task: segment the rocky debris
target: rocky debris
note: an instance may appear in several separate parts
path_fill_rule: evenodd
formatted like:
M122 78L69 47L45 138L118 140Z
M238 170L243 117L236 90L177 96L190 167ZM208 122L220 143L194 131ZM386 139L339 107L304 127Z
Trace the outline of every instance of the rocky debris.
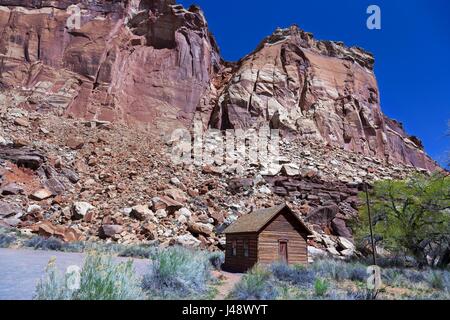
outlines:
M5 195L13 195L22 194L24 191L24 189L15 183L9 183L4 186L0 188L0 194Z
M342 237L338 237L337 241L339 246L344 250L350 250L354 251L356 249L354 244L350 241L349 242L348 238Z
M322 141L345 150L401 164L405 164L432 170L439 166L425 154L419 140L406 134L401 124L386 117L381 110L379 92L373 69L374 56L358 47L347 47L341 42L316 40L311 33L302 30L296 26L277 30L261 42L254 51L236 63L225 62L220 56L219 50L201 9L195 5L186 9L172 1L147 0L126 2L101 0L94 3L86 1L79 3L85 18L80 35L71 33L65 26L69 15L66 8L73 0L49 7L29 1L7 1L0 11L0 28L9 31L1 43L0 51L9 53L3 59L2 88L18 97L17 105L26 110L45 111L87 119L82 124L85 129L110 130L112 122L120 121L149 127L159 132L190 125L194 119L201 119L204 125L219 129L254 128L267 124L288 134L310 140ZM11 123L19 122L20 131L37 123L27 115L16 113ZM220 176L224 172L222 167L206 166L204 173ZM80 132L72 132L64 137L78 140ZM77 150L83 145L78 141L68 146ZM289 174L295 174L296 167L284 166ZM25 41L23 34L31 35ZM270 174L278 174L278 168Z
M76 220L82 219L87 215L89 211L94 209L96 208L89 203L85 202L74 202L71 208L72 216L73 219Z
M17 118L14 120L14 124L19 125L17 126L29 127L30 125L29 121L27 119L21 118Z
M162 197L156 197L152 199L152 208L155 212L156 211L160 209L164 209L171 214L180 209L184 206L183 205L177 201L172 199L165 196L160 196Z
M145 221L148 218L153 215L153 212L149 209L148 205L138 205L133 207L131 213L130 212L130 217L141 221ZM159 210L163 210L165 209L161 209Z
M352 237L352 233L351 231L346 224L345 220L337 218L336 218L332 220L331 225L334 232L334 234L335 234L342 237L350 238Z
M171 198L177 202L181 203L185 203L188 201L188 197L187 194L182 191L178 189L169 189L164 191L165 195L169 196Z
M22 211L18 205L11 204L0 201L0 219L8 218L13 216L15 217L19 217L22 215Z
M191 233L195 235L199 235L210 236L212 233L214 229L214 227L212 224L206 223L197 222L195 223L191 223L188 225L188 229Z
M103 238L121 243L159 243L163 245L183 244L213 250L224 247L224 238L220 233L225 227L254 208L269 207L285 201L317 232L310 244L320 250L344 257L354 250L338 237L352 238L346 221L357 216L358 198L362 183L389 178L403 178L418 170L414 166L430 170L437 167L420 148L420 143L405 134L400 124L384 117L379 106L379 94L372 68L374 57L360 49L346 47L339 43L313 40L312 35L295 28L277 30L251 54L237 63L227 63L221 60L203 15L196 6L186 10L170 1L150 1L139 8L140 1L133 1L126 7L119 1L81 2L81 6L87 14L80 36L69 33L65 27L67 1L60 2L50 15L41 15L40 4L20 2L27 10L13 4L0 10L0 26L8 35L0 45L0 51L9 53L4 60L0 96L0 190L6 190L0 202L0 223L17 225L19 229L61 238L96 240ZM258 127L267 123L283 132L278 162L263 166L247 162L233 168L216 164L198 166L173 164L166 137L159 132L190 125L195 117L201 119L204 125L222 129ZM41 188L53 194L43 201L29 196ZM37 34L49 50L38 50ZM30 34L26 46L22 34ZM17 119L26 120L26 125L17 124ZM17 193L14 184L24 191Z
M182 246L189 247L194 247L192 248L198 247L201 245L201 241L196 238L190 234L184 234L186 235L181 235L177 237L176 238L176 243Z
M44 221L31 226L31 230L41 236L46 237L54 237L62 240L66 242L80 241L83 238L79 231L73 228L61 226L56 226L52 224L48 221Z
M42 208L42 207L36 204L32 204L34 205L30 205L27 209L27 211L26 209L27 214L33 214L41 212Z
M414 168L390 165L369 157L349 153L337 148L325 146L319 143L296 140L281 144L280 164L289 167L296 163L300 169L298 175L291 175L285 170L280 170L276 176L261 175L261 167L244 164L242 172L205 173L202 167L187 167L172 163L162 142L150 132L117 124L110 124L107 130L85 124L75 119L66 119L49 114L26 113L26 118L33 119L33 126L23 127L20 133L7 130L12 124L10 117L16 112L12 106L5 117L0 117L5 131L0 133L8 141L12 140L12 133L18 138L27 136L36 144L32 148L14 147L10 145L0 151L8 150L9 157L0 163L1 188L13 183L23 188L24 194L5 195L3 201L14 208L7 217L0 216L3 225L16 225L24 231L43 221L66 228L76 228L80 235L89 240L106 239L122 243L143 243L156 241L162 245L183 244L213 250L223 247L224 238L220 233L226 226L253 208L272 206L287 200L296 212L304 218L319 235L313 245L328 252L327 248L342 257L350 252L339 244L337 236L352 237L341 230L348 230L345 221L357 215L359 184L355 179L362 178L372 181L386 177L402 177L414 172ZM35 166L15 166L12 155L38 155ZM42 188L47 188L54 195L43 201L30 201L29 195ZM74 150L65 147L68 136L74 136L73 131L85 143L81 149ZM84 214L74 214L75 202L84 202L94 206ZM121 233L103 232L102 226L122 226ZM41 234L51 235L54 230L46 225L47 232L41 230ZM41 132L40 127L51 128L46 135Z
M39 168L43 164L44 156L39 152L35 150L26 147L22 148L2 147L4 148L0 148L0 159L8 160L14 163L19 166L29 168L35 170Z
M38 190L37 190L30 195L30 198L37 201L41 201L49 198L53 196L53 193L47 189L43 188Z
M84 144L84 141L78 137L69 137L66 142L66 146L73 150L77 150L82 148Z
M107 238L113 238L117 235L123 232L123 227L119 225L102 225L99 232L99 236L104 239Z
M77 183L80 179L78 174L72 170L65 168L64 168L61 170L63 175L72 183Z

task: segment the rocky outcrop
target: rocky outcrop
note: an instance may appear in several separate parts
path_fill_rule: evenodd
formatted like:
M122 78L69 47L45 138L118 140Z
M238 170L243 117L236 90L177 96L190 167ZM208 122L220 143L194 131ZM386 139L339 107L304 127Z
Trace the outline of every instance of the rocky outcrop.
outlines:
M423 152L421 143L417 138L408 136L398 122L386 118L381 111L378 86L373 72L374 59L371 54L357 47L348 48L341 42L315 40L312 35L294 26L287 29L278 29L261 43L256 50L235 64L223 62L201 9L193 5L188 10L170 0L90 1L23 1L1 0L0 8L0 87L14 89L17 102L24 108L39 110L50 110L82 118L142 124L152 129L168 131L176 127L189 125L195 117L203 120L204 125L222 129L255 127L268 123L274 128L280 128L288 135L300 136L307 140L318 139L354 152L431 170L437 165ZM67 9L77 3L82 15L80 29L68 29L66 23L71 14Z
M255 208L271 207L284 201L315 230L311 245L345 256L354 250L344 239L352 237L347 221L357 216L358 194L363 183L388 178L401 179L416 171L427 172L439 167L424 152L420 139L408 136L399 122L387 118L381 111L379 93L373 70L374 60L372 55L359 48L349 48L338 42L314 40L313 35L294 27L277 30L257 47L255 51L236 63L224 62L201 10L195 6L185 9L173 0L71 1L0 0L0 225L11 226L48 237L57 237L66 241L107 239L123 243L145 242L166 245L180 244L211 249L224 248L224 239L220 232L239 217ZM267 171L253 163L246 163L237 176L233 168L211 164L197 168L173 163L159 134L183 126L190 126L194 119L200 119L207 128L256 128L266 124L282 131L279 164ZM82 12L81 29L70 29L65 25L71 13L66 9L76 3Z
M312 35L294 26L287 29L279 29L261 43L255 51L242 59L218 101L211 118L210 124L219 129L256 127L269 122L272 128L281 129L286 133L292 135L300 135L306 139L317 139L342 147L346 150L432 170L437 166L423 151L419 141L406 135L400 124L385 117L380 108L379 92L373 69L374 59L372 55L357 47L347 48L340 42L314 40Z
M195 110L208 102L212 89L212 76L221 68L217 45L209 30L201 9L192 5L188 10L170 0L130 1L24 1L0 1L0 86L4 88L19 88L25 107L37 110L50 109L60 109L61 113L83 118L146 124L154 128L167 129L189 123L193 117ZM66 27L66 22L71 14L65 9L76 3L82 10L81 28L72 30Z

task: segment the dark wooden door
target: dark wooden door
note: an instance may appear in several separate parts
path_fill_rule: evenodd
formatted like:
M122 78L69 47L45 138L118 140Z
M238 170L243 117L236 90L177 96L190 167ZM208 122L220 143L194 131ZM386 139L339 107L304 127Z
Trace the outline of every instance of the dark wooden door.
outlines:
M280 260L287 263L288 261L288 245L287 241L285 241L281 240L280 242L279 240L279 256Z

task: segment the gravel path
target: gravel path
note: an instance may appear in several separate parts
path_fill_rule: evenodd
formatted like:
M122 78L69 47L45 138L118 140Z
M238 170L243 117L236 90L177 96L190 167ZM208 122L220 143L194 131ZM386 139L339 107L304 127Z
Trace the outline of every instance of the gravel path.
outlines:
M231 292L236 284L240 281L243 275L242 273L231 273L223 271L219 272L216 271L215 274L216 277L222 279L223 283L218 287L218 292L215 298L215 300L225 300Z
M45 273L45 269L49 261L52 257L56 257L56 264L59 270L65 272L66 268L71 265L77 265L82 267L84 259L84 254L80 253L68 253L53 251L44 251L21 249L0 249L0 300L27 300L32 299L35 287L38 281ZM140 259L133 259L136 272L141 276L145 271L148 261ZM126 258L116 258L117 261L126 261Z

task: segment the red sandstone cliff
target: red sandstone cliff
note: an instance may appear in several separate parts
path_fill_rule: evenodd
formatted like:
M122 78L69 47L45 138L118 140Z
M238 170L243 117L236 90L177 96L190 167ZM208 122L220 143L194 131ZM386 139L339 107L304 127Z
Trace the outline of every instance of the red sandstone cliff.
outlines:
M187 125L198 115L206 125L223 129L255 127L267 122L290 135L300 135L307 139L320 139L342 147L346 150L431 170L436 167L436 163L424 153L419 140L408 136L397 122L386 118L380 108L379 92L373 69L374 57L358 47L349 48L338 42L314 40L311 34L294 27L279 30L264 40L256 50L234 65L222 61L218 48L201 10L194 6L186 10L172 0L82 1L82 28L71 32L65 25L69 15L65 8L79 1L24 1L0 0L0 89L13 92L23 107L39 110L57 110L62 114L91 119L143 123L153 129L167 130L180 125Z

